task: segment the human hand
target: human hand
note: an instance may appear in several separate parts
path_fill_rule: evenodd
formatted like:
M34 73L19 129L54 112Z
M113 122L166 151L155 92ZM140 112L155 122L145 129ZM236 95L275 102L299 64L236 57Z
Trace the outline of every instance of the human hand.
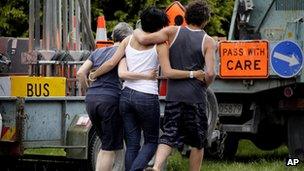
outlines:
M90 71L88 78L89 81L92 82L96 81L96 77L95 72L97 70L93 69L91 70Z
M202 70L196 70L198 71L194 71L193 74L194 78L195 78L203 82L205 82L205 72Z
M147 75L147 79L152 80L153 80L157 79L158 75L158 70L156 69L152 69L148 71Z

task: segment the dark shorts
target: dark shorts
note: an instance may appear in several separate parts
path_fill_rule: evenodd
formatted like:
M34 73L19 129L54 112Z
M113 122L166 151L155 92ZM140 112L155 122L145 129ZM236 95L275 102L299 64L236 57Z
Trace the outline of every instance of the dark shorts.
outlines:
M93 126L96 128L98 136L101 140L102 146L101 144L101 149L109 151L118 150L123 148L123 124L121 115L119 113L119 98L111 96L103 95L86 95L86 108Z
M165 144L179 149L180 150L183 148L184 144L201 149L206 145L207 139L208 121L206 115L206 105L202 103L192 104L181 102L166 102L164 118L164 134L161 136L160 141L161 144Z

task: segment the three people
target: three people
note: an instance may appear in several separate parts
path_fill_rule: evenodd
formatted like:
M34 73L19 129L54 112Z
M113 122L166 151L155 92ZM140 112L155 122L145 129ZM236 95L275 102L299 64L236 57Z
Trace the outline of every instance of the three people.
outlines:
M97 70L89 75L90 80L95 80L92 85L93 89L96 81L103 78L113 71L117 71L116 67L119 62L118 75L124 80L122 93L118 104L117 98L113 98L113 104L120 107L120 112L123 119L124 131L127 148L125 159L125 168L127 171L140 170L144 169L154 154L158 145L159 127L159 117L158 86L156 78L159 62L164 76L169 78L168 85L167 103L165 110L164 126L165 132L160 141L157 152L154 170L160 170L165 160L171 152L172 147L180 148L183 144L187 144L193 147L190 156L190 170L199 170L203 156L203 149L206 139L207 128L206 107L206 88L214 80L214 41L201 29L207 22L210 16L209 10L205 3L196 2L189 5L186 14L187 28L175 27L165 27L168 23L168 18L164 12L153 7L145 10L141 16L142 31L137 30L135 35L129 36L122 41L114 54L111 52L111 57L98 64ZM105 114L105 111L98 111L96 106L92 106L93 113L88 107L88 112L91 118L96 120L92 115ZM107 133L116 136L121 134L112 131L119 128L113 128L110 126L104 130L113 129ZM86 98L89 107L98 101L90 101L90 91ZM140 143L141 132L143 132L144 138L144 144L141 148ZM80 68L79 73L85 75L90 67L84 67L86 72L83 72L84 69ZM109 94L104 94L105 96L101 99L109 101ZM121 145L121 136L118 136L118 140L117 144ZM80 82L84 82L84 77L80 77ZM168 41L171 46L169 51L169 45L164 41ZM206 63L206 68L205 73L203 70ZM101 128L103 123L99 121ZM95 96L91 99L97 99ZM99 136L103 138L104 134ZM121 122L117 121L116 125ZM117 75L113 78L117 79Z

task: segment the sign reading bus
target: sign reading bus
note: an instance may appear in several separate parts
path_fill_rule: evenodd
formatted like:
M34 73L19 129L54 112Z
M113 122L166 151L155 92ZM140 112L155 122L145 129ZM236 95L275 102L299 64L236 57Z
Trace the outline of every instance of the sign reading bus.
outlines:
M65 96L66 94L66 78L62 77L39 77L19 76L12 76L11 79L11 94L12 96L23 97L42 97L61 96Z
M267 78L269 74L268 67L268 58L269 54L268 49L268 41L264 40L256 41L249 40L251 41L226 41L220 42L219 48L220 62L220 78L234 78L243 79L250 78Z

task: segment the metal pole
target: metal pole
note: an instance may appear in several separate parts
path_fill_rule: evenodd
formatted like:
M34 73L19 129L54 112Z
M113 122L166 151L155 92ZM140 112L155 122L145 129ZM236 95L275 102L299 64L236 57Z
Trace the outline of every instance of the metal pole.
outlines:
M74 0L69 0L69 9L68 7L69 11L69 48L70 50L73 49L73 26L74 10Z
M83 0L78 0L81 11L84 19L83 21L86 28L86 32L88 36L90 45L91 50L92 49L94 49L95 45L95 43L92 31L90 27L90 26L86 10L82 1Z
M29 44L28 48L29 52L32 52L33 51L34 39L34 31L35 17L34 19L35 11L35 0L30 0L29 9Z
M36 0L35 3L35 49L40 49L40 23L41 25L40 18L40 0Z
M86 33L86 29L84 24L82 24L83 31L84 39L85 39L83 44L85 45L85 49L88 50L90 50L90 44L89 46L90 42L89 37ZM90 13L91 9L90 11L91 7L91 0L86 0L86 7L85 5L86 9L89 23L89 27L91 28L91 11Z
M45 38L46 38L45 42L46 40L46 45L45 49L48 50L52 47L52 43L51 45L52 39L52 29L51 31L52 22L51 18L52 18L51 14L53 13L51 13L52 7L51 9L52 5L52 1L50 0L45 0L46 2L46 8L45 6L46 10L45 13L46 17L45 28L44 27L46 35Z
M76 1L75 5L76 21L76 50L80 50L80 14L79 1Z
M28 52L31 53L33 52L34 38L34 25L35 21L34 17L35 13L35 4L34 0L30 0L29 9L29 39ZM33 65L29 65L28 68L28 74L31 75L32 75L33 71Z
M57 20L58 36L58 42L59 44L58 49L61 50L62 48L62 13L61 8L62 10L62 4L61 0L58 0L57 10L58 12Z
M46 31L46 18L47 4L46 0L44 0L43 3L43 28L42 26L43 32L42 45L42 49L46 49L46 43L47 45L46 40L46 36L47 38Z
M58 49L58 35L57 20L57 5L58 1L57 0L53 1L55 0L52 0L52 12L51 10L52 14L52 49Z
M228 36L228 40L232 40L234 38L233 34L234 34L236 19L237 15L237 11L239 3L239 0L235 0L233 12L233 14L231 18L231 22Z
M85 33L85 27L83 23L84 22L81 22L81 29L82 33L81 31L82 39L82 49L85 50L83 49L87 50L89 49L88 44L88 38L86 34ZM85 8L87 8L87 0L84 1L85 5L84 3ZM85 19L82 14L81 16L81 21L82 21Z
M62 21L63 21L62 23L63 27L62 32L63 30L62 35L63 33L62 40L62 46L63 50L67 50L67 34L68 24L67 26L68 18L67 3L68 0L63 0L62 16Z

